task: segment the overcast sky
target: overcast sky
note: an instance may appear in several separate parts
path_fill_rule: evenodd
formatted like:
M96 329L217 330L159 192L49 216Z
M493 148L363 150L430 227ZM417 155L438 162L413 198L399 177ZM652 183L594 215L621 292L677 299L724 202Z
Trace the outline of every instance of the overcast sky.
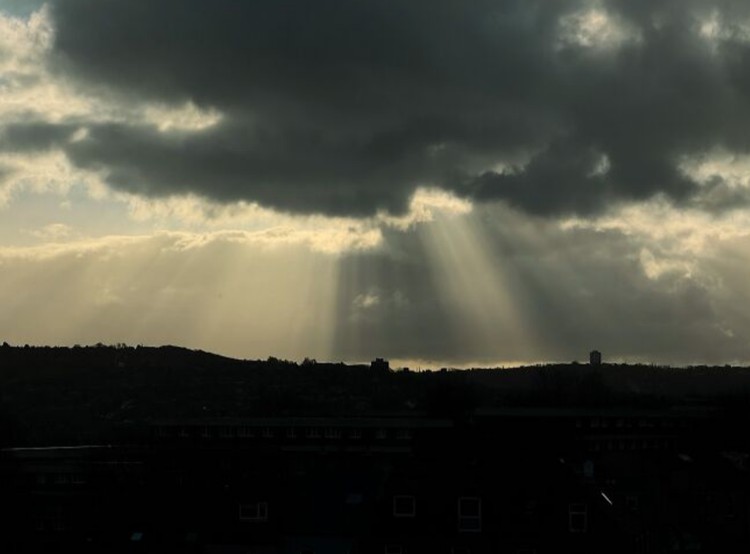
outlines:
M584 358L597 347L606 359L684 364L750 362L750 4L745 0L423 0L159 0L0 0L0 339L14 344L171 343L246 358L280 357L356 361L382 356L414 365L487 365Z

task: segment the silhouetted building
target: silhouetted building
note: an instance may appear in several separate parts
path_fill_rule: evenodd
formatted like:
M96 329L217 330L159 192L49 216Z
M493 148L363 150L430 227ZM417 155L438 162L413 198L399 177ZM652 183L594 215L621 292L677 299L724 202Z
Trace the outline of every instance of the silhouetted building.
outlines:
M357 554L459 552L580 552L644 553L670 551L747 552L750 509L746 450L726 450L723 445L698 440L702 436L716 437L723 424L713 411L678 408L510 408L477 410L471 421L457 423L427 416L203 418L155 422L138 445L0 448L0 488L7 515L0 551L19 552L230 552Z
M590 352L589 361L590 365L594 366L598 366L601 365L602 360L602 356L601 354L598 350L594 350Z
M521 369L424 372L390 371L386 359L374 360L371 367L320 363L304 366L276 359L261 363L237 363L173 349L0 349L2 400L0 404L0 506L5 514L0 553L74 552L78 554L182 552L188 554L396 554L574 553L643 554L663 552L750 552L750 415L746 396L696 396L720 373L724 390L747 390L747 368L672 370L643 366L611 367L611 372L571 365ZM76 378L82 392L71 401L97 416L86 426L73 426L81 411L66 407L57 371L65 374L65 392ZM2 434L2 426L14 412L28 417L34 435ZM643 393L614 394L633 385L649 391L689 391L669 397ZM58 399L51 409L37 416L49 397ZM65 433L55 432L56 420L65 420ZM601 363L600 353L593 351L589 361ZM80 401L101 397L103 401L88 405Z
M385 372L389 371L389 362L383 358L377 358L372 361L370 366L372 370Z

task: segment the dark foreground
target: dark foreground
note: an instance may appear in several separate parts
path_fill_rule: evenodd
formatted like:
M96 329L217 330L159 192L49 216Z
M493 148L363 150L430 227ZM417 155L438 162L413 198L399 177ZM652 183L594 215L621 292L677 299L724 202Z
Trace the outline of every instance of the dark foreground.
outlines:
M0 493L5 515L0 538L1 552L396 553L747 552L750 548L750 498L748 420L749 371L743 368L670 368L572 365L498 370L420 373L335 364L237 361L180 349L116 348L49 349L0 347L1 402L0 407Z

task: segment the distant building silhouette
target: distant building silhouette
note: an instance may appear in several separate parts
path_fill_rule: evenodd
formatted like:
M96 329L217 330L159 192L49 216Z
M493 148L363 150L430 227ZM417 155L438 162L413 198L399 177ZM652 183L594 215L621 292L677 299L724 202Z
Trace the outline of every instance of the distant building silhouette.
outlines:
M388 360L386 360L383 358L377 358L371 362L371 369L375 371L387 372L390 369Z
M602 357L601 353L597 350L594 350L590 352L589 358L589 362L591 366L600 366L602 362Z

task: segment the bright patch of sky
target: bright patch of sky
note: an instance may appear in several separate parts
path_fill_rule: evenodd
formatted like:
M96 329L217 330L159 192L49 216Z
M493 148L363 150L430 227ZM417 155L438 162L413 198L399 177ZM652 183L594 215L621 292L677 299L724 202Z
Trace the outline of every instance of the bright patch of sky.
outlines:
M45 4L45 0L0 0L0 11L19 17L27 17L29 16L40 8Z
M750 262L750 211L739 201L750 188L750 156L722 149L683 156L679 169L700 191L681 204L658 194L637 201L619 200L594 214L535 216L498 199L478 203L426 183L414 190L405 213L381 211L366 217L287 214L248 200L221 203L196 194L149 196L115 190L106 184L107 168L80 169L55 145L17 153L10 147L0 158L0 338L17 343L174 343L244 357L288 356L361 360L377 356L460 364L580 358L594 346L619 359L750 361L750 320L739 308L750 296L745 270ZM200 136L227 121L222 110L185 101L171 103L127 97L72 81L49 70L47 63L53 29L48 9L30 0L0 0L0 139L11 124L30 121L64 126L67 143L91 140L88 127L101 123L132 125L173 137ZM555 29L558 50L607 54L644 39L633 23L607 9L606 2L587 2L582 9L562 16ZM488 149L464 158L505 178L523 175L548 145L501 156ZM710 42L742 38L747 28L710 13L692 32ZM607 177L619 170L615 156L600 154L586 178ZM449 149L445 142L428 153L435 158ZM50 311L67 314L63 321L45 317Z

